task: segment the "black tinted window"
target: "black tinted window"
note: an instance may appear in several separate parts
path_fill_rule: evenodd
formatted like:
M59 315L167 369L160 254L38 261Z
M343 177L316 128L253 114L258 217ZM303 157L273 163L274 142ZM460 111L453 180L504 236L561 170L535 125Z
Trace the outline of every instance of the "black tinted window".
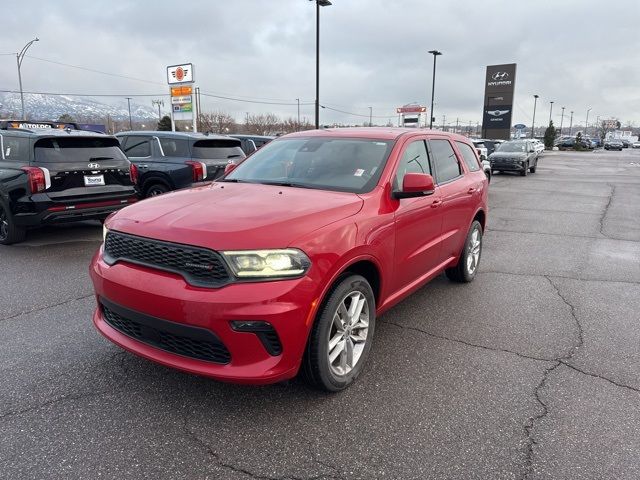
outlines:
M129 136L126 142L124 150L125 154L129 157L147 157L151 156L151 152L150 137Z
M165 157L189 157L189 151L188 140L184 139L170 138L164 138L160 137L159 140L161 146Z
M4 158L8 161L25 162L29 162L29 139L22 137L15 137L3 135Z
M245 156L242 149L240 140L234 139L211 139L209 140L199 140L194 143L192 157L202 159L217 159L224 160L232 158L244 158Z
M424 140L418 140L409 144L406 148L398 165L395 180L394 189L399 189L402 185L405 173L420 173L431 174L428 156Z
M84 162L102 159L121 159L127 161L121 150L117 139L110 137L62 137L60 138L45 138L38 140L35 144L35 158L36 162L46 163L65 162Z
M465 163L470 171L479 171L480 167L479 163L474 151L470 146L465 143L461 142L456 142L462 154Z
M461 173L458 161L454 151L448 140L440 139L429 140L436 167L436 175L438 183L442 183L458 177Z

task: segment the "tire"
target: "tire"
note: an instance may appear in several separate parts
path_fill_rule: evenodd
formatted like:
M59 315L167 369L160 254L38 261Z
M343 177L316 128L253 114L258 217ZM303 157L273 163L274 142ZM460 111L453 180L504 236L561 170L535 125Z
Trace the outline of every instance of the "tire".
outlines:
M333 286L318 312L307 343L302 365L303 373L309 383L316 388L331 392L343 390L356 380L365 365L372 343L375 326L375 300L371 286L365 278L359 275L348 274L339 278ZM351 320L349 315L352 305L355 310L351 312ZM349 360L349 349L351 353L351 366ZM362 312L357 316L357 308ZM348 319L344 323L343 318Z
M0 244L9 245L23 241L26 235L26 228L15 225L15 224L9 210L0 202Z
M529 167L529 166L528 162L527 164L523 170L521 171L520 172L520 176L527 176L528 171Z
M536 165L529 168L529 172L531 173L535 173L537 168L537 163Z
M474 220L470 228L458 262L456 266L445 270L446 276L452 281L460 283L466 283L470 282L474 279L477 272L481 256L482 246L482 238L483 232L482 227L479 221ZM476 236L473 235L477 232Z
M155 182L145 187L145 198L156 196L166 193L170 191L169 187L165 183Z
M491 173L486 171L484 172L486 177L488 181L489 184L491 181Z

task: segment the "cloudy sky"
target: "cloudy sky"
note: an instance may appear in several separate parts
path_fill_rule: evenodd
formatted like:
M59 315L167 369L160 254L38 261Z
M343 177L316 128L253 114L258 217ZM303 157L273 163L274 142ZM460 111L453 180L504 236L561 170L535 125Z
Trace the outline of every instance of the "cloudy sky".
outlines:
M640 127L640 2L634 0L611 2L584 0L526 1L502 0L333 0L333 6L321 8L321 105L362 116L350 115L326 109L321 110L321 122L360 123L367 120L371 105L376 122L396 121L395 107L411 102L430 103L432 58L427 52L436 48L444 53L438 60L435 115L439 121L467 123L481 121L485 65L517 62L516 90L513 123L531 124L534 93L539 95L536 124L548 121L550 101L554 101L553 120L559 125L562 105L566 107L565 127L572 109L575 123L584 122L587 109L591 108L590 118L615 117ZM296 116L296 98L302 100L301 114L312 121L315 78L315 6L310 0L256 0L120 1L34 1L13 3L4 15L0 41L0 91L18 88L14 53L36 35L42 40L31 47L22 67L24 91L115 95L114 100L130 95L153 95L149 97L137 97L136 102L151 106L151 99L167 92L165 66L192 61L203 94L232 97L245 102L203 96L203 111L224 110L241 119L245 113L273 112L283 116ZM51 62L58 62L136 79L105 75ZM282 103L291 105L274 105L249 101Z

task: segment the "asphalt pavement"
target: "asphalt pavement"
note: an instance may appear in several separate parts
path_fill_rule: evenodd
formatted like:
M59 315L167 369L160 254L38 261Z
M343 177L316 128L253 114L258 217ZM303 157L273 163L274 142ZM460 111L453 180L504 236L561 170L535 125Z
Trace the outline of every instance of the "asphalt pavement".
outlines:
M94 302L87 264L101 241L101 225L94 223L32 231L23 245L0 248L0 479L141 478L172 479L640 479L640 151L549 152L541 158L537 172L524 177L511 174L496 174L490 188L490 211L480 270L473 284L454 285L441 276L383 316L379 322L368 366L358 381L346 391L331 395L311 390L300 380L264 387L228 385L174 371L133 356L103 339L91 325Z

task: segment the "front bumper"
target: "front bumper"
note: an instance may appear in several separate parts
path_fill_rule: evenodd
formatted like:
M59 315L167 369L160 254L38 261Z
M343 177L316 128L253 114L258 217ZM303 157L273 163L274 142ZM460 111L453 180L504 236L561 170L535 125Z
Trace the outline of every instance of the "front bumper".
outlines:
M491 170L510 171L524 171L526 168L526 162L516 161L491 161Z
M189 285L178 275L123 262L110 266L102 261L102 247L92 260L90 274L95 288L98 304L93 319L96 328L110 341L135 354L163 365L191 373L230 382L256 384L274 383L294 377L298 372L317 303L315 283L308 277L288 280L253 283L233 283L221 288L200 288ZM163 348L159 342L136 339L136 335L122 333L127 329L117 329L105 317L104 305L120 308L119 313L144 319L148 327L161 331L168 326L178 336L190 336L190 331L210 332L228 352L229 360L210 361L204 360L187 351ZM264 321L273 326L281 345L281 352L277 355L269 352L256 333L236 331L231 327L231 321Z

